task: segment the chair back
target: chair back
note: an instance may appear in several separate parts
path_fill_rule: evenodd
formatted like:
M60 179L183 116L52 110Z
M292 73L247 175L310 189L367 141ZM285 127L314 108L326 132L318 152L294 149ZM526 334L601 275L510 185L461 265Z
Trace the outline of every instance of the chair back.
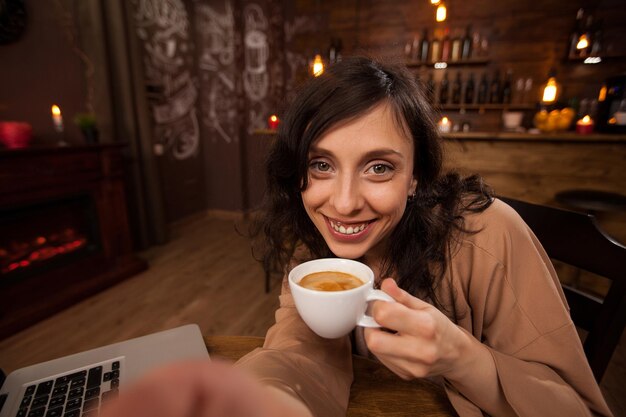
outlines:
M610 287L604 299L589 294L565 284L562 285L571 311L571 317L576 326L588 332L583 344L586 356L597 381L601 380L626 324L626 247L613 239L600 229L592 215L539 205L504 197L498 197L503 201L513 207L536 235L549 256L551 258L609 279Z

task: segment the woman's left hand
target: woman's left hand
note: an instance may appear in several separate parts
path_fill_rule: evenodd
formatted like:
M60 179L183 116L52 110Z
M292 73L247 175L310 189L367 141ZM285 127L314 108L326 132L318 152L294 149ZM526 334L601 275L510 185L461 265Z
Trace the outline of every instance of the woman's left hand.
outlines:
M380 301L373 302L372 316L382 327L395 331L395 334L376 328L365 328L366 344L372 353L387 367L403 379L412 379L440 375L452 379L470 358L466 357L468 345L475 341L435 307L411 295L398 287L394 280L389 278L383 281L381 289L395 299L396 303Z

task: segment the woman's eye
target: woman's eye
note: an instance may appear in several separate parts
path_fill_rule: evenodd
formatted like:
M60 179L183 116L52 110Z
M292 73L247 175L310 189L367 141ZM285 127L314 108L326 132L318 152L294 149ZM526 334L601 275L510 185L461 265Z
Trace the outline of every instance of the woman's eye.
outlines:
M316 169L318 171L325 172L329 170L330 169L330 165L326 162L320 161L316 161L311 163L312 168Z
M371 172L377 175L381 175L389 173L392 169L390 166L383 164L375 164L370 168Z

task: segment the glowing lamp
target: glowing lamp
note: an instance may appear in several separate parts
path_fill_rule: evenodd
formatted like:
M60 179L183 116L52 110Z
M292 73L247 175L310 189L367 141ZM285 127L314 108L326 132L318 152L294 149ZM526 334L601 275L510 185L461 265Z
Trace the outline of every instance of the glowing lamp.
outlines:
M556 73L553 68L549 73L547 82L540 88L541 95L540 99L543 104L553 104L557 100L560 93L560 85L556 79Z
M436 21L438 22L442 22L446 20L447 12L446 6L442 3L440 3L436 10Z
M318 54L316 54L313 61L312 71L314 76L316 76L316 77L320 75L324 72L324 65L321 56Z
M589 42L586 35L584 34L580 36L576 45L576 48L579 50L585 49L589 46Z

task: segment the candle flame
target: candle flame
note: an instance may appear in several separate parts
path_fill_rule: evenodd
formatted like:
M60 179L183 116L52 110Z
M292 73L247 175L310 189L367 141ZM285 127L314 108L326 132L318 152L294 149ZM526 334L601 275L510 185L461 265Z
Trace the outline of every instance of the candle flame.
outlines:
M278 117L275 115L271 115L270 118L271 121L274 122L278 121Z
M585 115L582 119L582 123L587 124L589 124L591 121L591 119L589 115Z
M441 119L441 123L443 124L447 124L449 123L449 119L445 116Z
M51 107L51 111L53 115L57 116L61 115L61 112L59 107L56 104Z
M313 66L313 73L316 77L320 75L324 72L324 65L320 55L316 54L314 59Z

